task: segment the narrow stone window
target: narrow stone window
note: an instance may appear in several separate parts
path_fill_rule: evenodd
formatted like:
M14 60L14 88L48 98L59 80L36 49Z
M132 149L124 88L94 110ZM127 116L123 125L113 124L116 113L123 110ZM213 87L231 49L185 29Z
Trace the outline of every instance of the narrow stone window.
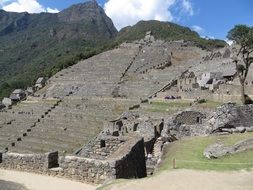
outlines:
M201 121L200 117L197 117L197 123L201 123Z
M134 124L133 129L133 131L137 131L138 124Z
M106 143L105 140L101 140L100 143L100 148L102 148L106 147Z

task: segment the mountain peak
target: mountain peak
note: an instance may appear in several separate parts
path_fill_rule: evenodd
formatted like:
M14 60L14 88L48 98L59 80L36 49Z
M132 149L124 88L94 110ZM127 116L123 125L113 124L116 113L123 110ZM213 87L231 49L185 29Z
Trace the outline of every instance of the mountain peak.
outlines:
M65 9L58 14L59 19L62 21L73 22L82 20L87 19L94 18L99 15L105 15L104 10L98 5L97 1L93 0L91 1L90 1L73 5L70 7L66 9Z

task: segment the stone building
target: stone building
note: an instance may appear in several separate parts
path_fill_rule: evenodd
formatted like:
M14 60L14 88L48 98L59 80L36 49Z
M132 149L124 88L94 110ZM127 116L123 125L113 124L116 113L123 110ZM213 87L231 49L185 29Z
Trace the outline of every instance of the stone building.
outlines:
M194 111L184 111L182 112L175 117L174 123L177 124L184 124L189 125L202 124L203 119L207 118L206 117L206 115L200 112Z
M26 95L25 91L21 89L17 89L15 90L14 90L10 96L10 99L14 102L20 101L24 99L25 99Z
M231 54L231 52L229 48L226 48L223 54L223 58L225 59L226 58L230 58Z
M91 143L93 147L99 148L94 152L98 152L100 154L101 147L105 152L106 148L103 146L108 144L112 149L117 149L117 143L118 145L126 143L124 139L129 136L136 135L144 139L144 155L146 159L147 171L148 174L152 174L155 166L161 155L162 148L165 141L160 139L164 126L164 119L153 119L146 117L139 117L139 115L135 113L129 112L125 112L119 119L106 123L102 135L97 138ZM90 147L86 147L81 151L81 155L85 155L89 154ZM107 153L102 154L106 156L111 151L107 150ZM108 142L108 139L111 139L110 142Z
M46 85L46 79L43 77L39 77L41 78L38 78L35 84L35 89L38 90L42 88Z
M9 107L12 105L12 100L9 98L5 98L2 100L2 104L8 108Z
M198 136L205 135L209 133L208 129L205 126L207 115L206 113L198 112L200 111L190 110L186 110L181 112L180 112L169 118L165 119L164 124L164 129L161 136L168 141L172 141L183 138L191 136Z
M233 81L235 78L237 74L237 72L235 68L233 68L225 70L222 74L223 79L225 79L227 81Z
M155 40L153 36L152 35L152 31L150 31L146 32L146 34L144 40L146 42L151 42Z
M30 95L34 95L34 94L36 90L37 89L33 86L34 87L28 87L26 91L27 95L29 96Z
M205 74L204 72L199 80L198 78L198 83L201 89L215 90L219 88L219 83L221 79L222 81L222 73L220 72L205 72Z
M195 72L191 72L187 71L187 72L182 74L181 76L177 81L177 86L180 91L185 91L195 89L199 87L198 83L197 82L197 78L194 73Z
M5 106L3 103L0 103L0 110L6 107Z

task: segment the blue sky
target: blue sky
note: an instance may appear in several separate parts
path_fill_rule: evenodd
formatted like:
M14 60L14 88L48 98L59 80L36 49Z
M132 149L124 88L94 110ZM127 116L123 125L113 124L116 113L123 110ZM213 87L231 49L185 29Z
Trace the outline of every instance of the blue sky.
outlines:
M177 23L181 25L187 26L198 32L202 36L213 38L225 39L227 32L237 24L245 24L253 26L253 0L106 0L98 0L98 3L105 8L106 13L111 17L115 24L115 26L119 29L127 25L132 25L141 20L148 20L152 19L164 21L169 21ZM9 11L16 11L20 12L24 11L31 12L55 12L63 10L73 4L84 2L86 0L0 0L0 8Z

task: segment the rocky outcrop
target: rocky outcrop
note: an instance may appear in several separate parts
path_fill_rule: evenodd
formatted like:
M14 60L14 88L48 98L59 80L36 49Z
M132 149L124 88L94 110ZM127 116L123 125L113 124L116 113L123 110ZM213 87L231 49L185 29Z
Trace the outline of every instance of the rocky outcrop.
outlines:
M242 141L239 142L234 145L229 147L230 146L225 146L222 144L213 144L207 147L204 151L204 153L203 153L206 158L212 159L216 159L224 156L228 154L234 154L242 152L248 150L252 150L253 148L253 138L252 138Z
M100 33L104 33L105 36L110 37L114 37L117 33L117 31L113 24L112 20L106 15L102 7L100 7L96 1L88 1L88 2L77 4L70 7L62 11L57 15L60 22L74 23L78 23L81 22L86 23L88 27L93 25L94 26L98 28L94 29L93 27L94 31L91 32L95 32L95 30L100 34Z
M207 123L207 128L208 126L211 130L211 134L228 134L237 133L252 132L253 130L253 118L252 120L253 112L253 105L236 106L236 105L232 103L228 103L223 105L216 110L209 119Z

